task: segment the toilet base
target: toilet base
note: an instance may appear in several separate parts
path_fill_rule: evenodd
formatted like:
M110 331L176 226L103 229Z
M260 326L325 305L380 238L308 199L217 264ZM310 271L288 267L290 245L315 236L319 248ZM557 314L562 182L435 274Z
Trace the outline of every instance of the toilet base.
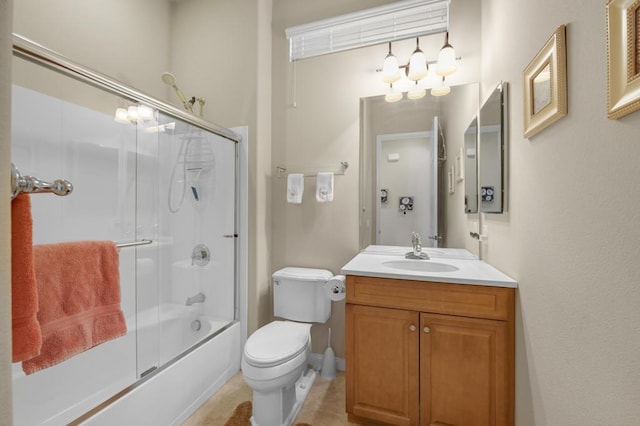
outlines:
M281 389L276 392L259 392L254 390L253 395L253 414L250 420L252 426L290 426L293 422L298 414L318 374L313 369L309 368L294 384L288 388Z

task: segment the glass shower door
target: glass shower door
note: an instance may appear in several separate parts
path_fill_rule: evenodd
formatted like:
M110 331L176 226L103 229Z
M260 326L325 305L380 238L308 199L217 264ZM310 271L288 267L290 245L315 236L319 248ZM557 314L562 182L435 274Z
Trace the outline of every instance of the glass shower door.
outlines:
M235 144L218 136L161 113L158 122L163 131L157 133L159 146L158 158L159 166L158 195L159 273L158 301L159 365L164 364L227 325L234 320L235 286Z

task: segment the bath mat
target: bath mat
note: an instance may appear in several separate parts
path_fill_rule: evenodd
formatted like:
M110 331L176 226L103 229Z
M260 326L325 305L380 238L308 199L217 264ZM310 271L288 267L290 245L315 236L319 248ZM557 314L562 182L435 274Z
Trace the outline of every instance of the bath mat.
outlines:
M252 415L252 401L244 401L237 406L231 416L227 421L224 426L250 426L250 419ZM298 423L294 426L311 426L310 424L306 423Z
M237 406L231 416L226 422L224 426L250 426L250 418L252 414L252 401L244 401Z

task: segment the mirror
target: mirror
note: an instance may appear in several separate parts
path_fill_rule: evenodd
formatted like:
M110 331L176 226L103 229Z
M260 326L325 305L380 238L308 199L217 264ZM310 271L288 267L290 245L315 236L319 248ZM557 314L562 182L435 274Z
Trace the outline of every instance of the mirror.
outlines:
M452 87L447 96L437 97L428 95L418 100L403 99L395 103L386 103L383 96L361 98L360 106L360 249L372 244L409 246L411 232L415 231L421 234L424 247L446 246L446 203L453 203L455 197L462 204L462 194L448 195L444 160L454 161L457 152L465 143L465 131L471 119L477 115L479 102L478 83L472 83ZM465 170L466 178L475 181L477 173Z
M477 117L472 120L464 134L464 149L463 147L465 177L464 190L465 213L478 213L478 195L477 162L477 142L478 134Z
M500 83L481 107L479 119L480 124L479 131L479 184L481 212L486 213L502 213L506 210L505 185L505 175L506 127L505 116L507 83Z

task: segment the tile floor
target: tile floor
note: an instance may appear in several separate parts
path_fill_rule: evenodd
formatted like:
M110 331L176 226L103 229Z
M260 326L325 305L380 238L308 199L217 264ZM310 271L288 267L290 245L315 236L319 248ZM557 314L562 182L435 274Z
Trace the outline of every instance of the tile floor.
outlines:
M313 426L338 426L355 425L347 421L347 415L345 411L345 377L343 372L339 372L335 380L328 380L318 376L306 399L300 412L294 423L307 423ZM184 422L182 426L223 426L226 421L232 414L236 406L242 402L251 399L252 393L250 388L245 384L241 372L238 372L214 395L207 401L190 417Z

